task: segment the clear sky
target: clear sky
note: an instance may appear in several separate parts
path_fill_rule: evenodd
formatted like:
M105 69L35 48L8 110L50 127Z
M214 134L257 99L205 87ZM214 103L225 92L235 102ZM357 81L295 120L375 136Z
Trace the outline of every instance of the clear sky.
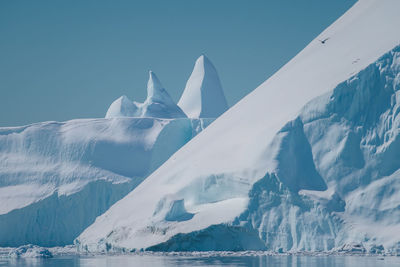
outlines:
M114 100L123 94L136 101L143 101L146 95L148 70L153 70L175 101L179 99L197 57L204 53L214 64L218 71L230 107L258 86L294 56L322 31L354 4L356 0L240 0L169 0L149 1L121 0L36 0L1 0L0 5L0 126L13 126L48 120L62 121L77 118L103 117L109 105Z

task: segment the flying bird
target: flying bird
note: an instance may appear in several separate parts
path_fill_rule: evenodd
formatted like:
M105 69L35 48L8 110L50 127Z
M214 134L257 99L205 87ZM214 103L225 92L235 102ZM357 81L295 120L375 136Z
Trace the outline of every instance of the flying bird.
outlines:
M329 38L330 37L323 39L325 40L321 40L317 39L323 44L325 44L325 43Z

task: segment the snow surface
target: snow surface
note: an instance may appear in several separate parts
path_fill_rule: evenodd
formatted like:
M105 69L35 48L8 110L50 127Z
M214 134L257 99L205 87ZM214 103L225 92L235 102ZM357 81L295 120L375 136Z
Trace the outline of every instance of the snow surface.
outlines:
M395 189L390 187L398 181L399 157L398 136L400 74L399 65L399 48L389 51L400 43L400 15L400 0L362 0L357 3L279 71L220 117L203 132L183 147L127 196L115 204L80 235L76 242L83 251L101 251L148 248L154 250L223 250L235 248L244 250L256 244L257 248L280 251L296 250L321 251L336 248L359 248L361 243L372 249L383 245L387 250L400 251L400 237L390 234L400 230L397 212L400 205ZM171 203L179 203L179 214L195 214L190 220L165 220L165 214L171 211ZM318 40L330 38L323 44Z
M147 86L147 97L144 103L133 102L127 97L125 95L120 97L111 104L106 114L106 118L128 117L153 118L185 118L186 116L184 112L179 108L169 95L153 71L149 71L149 78Z
M75 238L101 214L107 210L111 205L128 193L183 145L208 125L213 119L192 119L114 118L112 119L82 119L63 122L45 122L19 127L0 128L0 246L17 246L30 243L43 246L51 246L71 244ZM152 98L158 98L153 93Z
M228 107L219 78L219 77L215 68L211 62L206 56L202 55L196 61L194 68L181 97L177 105L191 118L217 118L228 109Z

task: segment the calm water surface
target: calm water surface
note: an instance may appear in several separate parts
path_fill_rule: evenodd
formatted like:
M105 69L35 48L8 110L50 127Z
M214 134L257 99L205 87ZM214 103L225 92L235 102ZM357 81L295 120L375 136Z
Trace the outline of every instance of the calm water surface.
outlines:
M359 266L363 267L376 266L400 266L400 257L387 257L383 258L379 257L361 256L264 256L227 256L197 257L175 256L132 255L128 256L105 256L87 257L69 256L57 257L49 259L0 259L0 266L37 267L65 267L70 266L89 267L117 267L146 266L163 266L167 267L178 266L197 266L201 267L210 266L285 266L289 267L296 266L318 267L323 266L347 266L354 267Z

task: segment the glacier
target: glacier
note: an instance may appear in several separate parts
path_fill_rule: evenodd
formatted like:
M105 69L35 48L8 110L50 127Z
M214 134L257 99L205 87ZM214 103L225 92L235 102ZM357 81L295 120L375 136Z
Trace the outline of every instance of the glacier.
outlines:
M393 234L400 231L398 186L400 163L398 159L399 143L400 35L399 1L361 0L322 33L280 70L238 103L219 117L208 127L179 150L132 191L95 220L74 242L83 251L131 251L142 249L157 251L256 250L287 251L377 251L400 252L400 238ZM324 44L317 40L329 38Z

